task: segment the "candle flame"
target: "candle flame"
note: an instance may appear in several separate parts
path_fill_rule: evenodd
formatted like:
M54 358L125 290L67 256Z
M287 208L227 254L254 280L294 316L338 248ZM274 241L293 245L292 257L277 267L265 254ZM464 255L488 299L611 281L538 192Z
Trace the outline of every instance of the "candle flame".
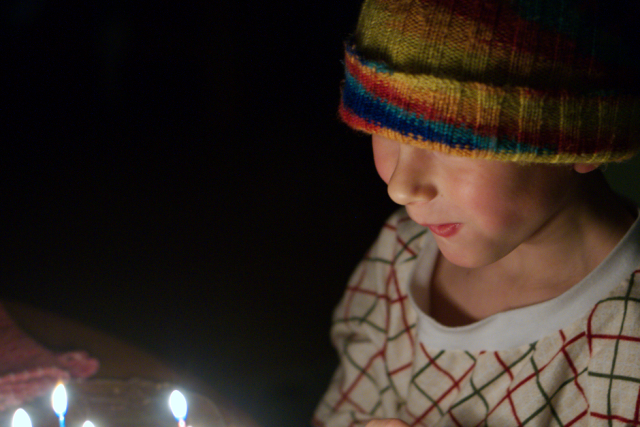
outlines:
M25 410L21 408L20 408L15 411L12 422L12 427L32 427L32 424L29 416Z
M52 406L55 413L61 418L63 417L67 410L67 395L66 390L63 384L59 383L55 388L52 394Z
M171 394L169 400L169 405L174 416L178 421L183 421L186 419L187 411L187 403L185 398L183 394L178 390L174 390Z
M88 420L83 423L82 427L95 427L95 425L90 421Z

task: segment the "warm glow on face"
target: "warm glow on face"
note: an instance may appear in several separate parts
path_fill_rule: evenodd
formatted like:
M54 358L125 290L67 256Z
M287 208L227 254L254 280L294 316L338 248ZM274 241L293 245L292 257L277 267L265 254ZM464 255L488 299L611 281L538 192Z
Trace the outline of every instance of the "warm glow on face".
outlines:
M52 406L55 413L60 417L61 417L66 413L67 409L67 394L64 385L61 383L56 386L53 392L52 397Z
M15 411L12 422L12 427L32 427L32 424L29 416L25 410L21 408L20 408Z
M178 420L182 420L186 419L187 411L187 403L185 398L183 394L177 390L174 390L171 394L169 400L169 405L174 416Z

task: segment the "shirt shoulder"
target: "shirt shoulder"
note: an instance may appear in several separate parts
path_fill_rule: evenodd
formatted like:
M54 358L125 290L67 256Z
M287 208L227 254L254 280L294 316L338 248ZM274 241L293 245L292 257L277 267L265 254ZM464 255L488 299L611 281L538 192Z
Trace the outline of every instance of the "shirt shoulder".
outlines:
M380 346L391 336L409 331L413 332L416 320L416 315L409 301L409 283L424 241L421 237L425 235L426 229L413 222L403 208L392 214L385 222L376 240L351 275L342 298L334 312L332 333L335 341L336 336L347 336L355 331L366 334L369 340Z
M640 355L640 269L630 273L628 279L597 303L587 318L586 331L591 347L595 348L619 341L637 342L637 350Z
M640 269L631 274L626 282L597 304L589 315L586 326L586 334L590 359L588 377L588 383L590 387L591 418L610 422L615 421L637 419L637 392L640 381L640 365L637 358L640 353Z
M422 243L422 238L425 234L427 229L414 222L408 215L404 207L394 212L385 222L377 238L371 248L366 255L365 259L382 261L388 264L396 265L415 260L420 251Z

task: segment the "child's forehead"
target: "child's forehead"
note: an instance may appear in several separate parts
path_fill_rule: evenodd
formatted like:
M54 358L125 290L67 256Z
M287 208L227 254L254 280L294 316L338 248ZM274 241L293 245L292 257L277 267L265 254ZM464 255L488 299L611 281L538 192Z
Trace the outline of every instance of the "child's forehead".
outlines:
M367 133L370 139L375 139L380 138L392 141L398 144L407 145L437 154L441 156L462 161L470 161L472 160L489 164L511 164L524 167L532 167L537 165L564 168L570 168L579 163L597 166L604 164L592 155L580 156L575 156L570 159L558 158L555 154L553 158L533 158L512 153L495 153L488 151L475 150L471 148L461 147L457 147L435 141L424 141L390 132L382 128L380 132L372 133ZM633 153L628 156L633 156Z
M513 171L522 174L537 174L547 172L551 174L555 174L559 171L567 171L575 168L575 164L551 163L532 162L522 161L499 160L490 158L467 156L431 148L432 147L421 147L414 144L410 144L378 135L374 134L370 136L374 146L374 150L376 150L376 145L384 147L396 156L400 155L399 153L403 146L414 148L410 150L405 150L405 155L415 159L429 159L430 165L432 162L443 163L459 170L477 169L489 172L508 173ZM597 164L592 167L597 169Z

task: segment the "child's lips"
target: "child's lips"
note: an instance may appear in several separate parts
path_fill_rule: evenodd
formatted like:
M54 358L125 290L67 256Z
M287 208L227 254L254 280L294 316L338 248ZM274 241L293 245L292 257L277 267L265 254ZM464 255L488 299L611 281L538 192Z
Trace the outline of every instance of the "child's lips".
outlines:
M448 223L446 224L426 224L426 227L428 227L432 233L438 236L443 237L450 237L456 234L461 227L461 223Z

